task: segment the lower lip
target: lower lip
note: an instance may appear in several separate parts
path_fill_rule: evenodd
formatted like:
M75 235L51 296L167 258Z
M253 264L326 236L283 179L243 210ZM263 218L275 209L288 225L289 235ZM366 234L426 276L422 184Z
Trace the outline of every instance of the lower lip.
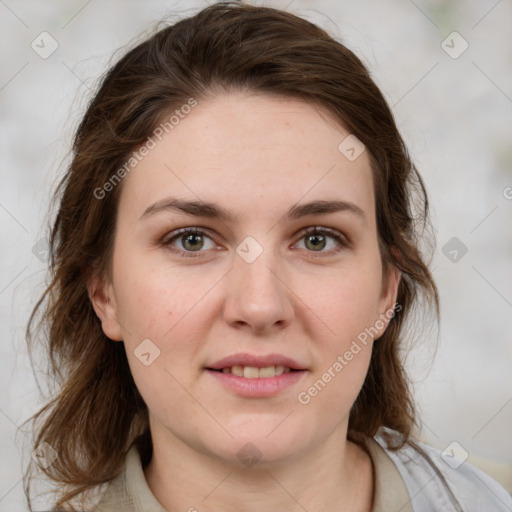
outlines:
M216 371L209 369L205 370L226 388L240 395L248 397L266 397L275 395L282 390L293 385L301 379L306 372L305 370L295 371L284 373L278 376L265 378L249 378L239 377L233 374Z

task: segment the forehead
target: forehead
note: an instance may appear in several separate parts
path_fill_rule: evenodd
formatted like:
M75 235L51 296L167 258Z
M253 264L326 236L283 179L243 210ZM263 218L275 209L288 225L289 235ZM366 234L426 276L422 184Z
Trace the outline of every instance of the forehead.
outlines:
M368 154L364 150L356 160L348 159L339 147L350 133L317 107L301 100L243 93L229 93L200 102L185 115L159 140L154 137L156 144L125 179L120 207L127 204L140 215L149 204L163 199L167 196L176 196L213 201L221 204L241 217L268 212L277 212L303 200L339 198L355 202L372 217L374 197L370 164Z

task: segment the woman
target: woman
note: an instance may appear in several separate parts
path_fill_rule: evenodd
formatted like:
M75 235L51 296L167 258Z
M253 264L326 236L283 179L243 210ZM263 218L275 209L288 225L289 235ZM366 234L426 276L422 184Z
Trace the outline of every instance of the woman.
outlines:
M221 2L164 29L129 52L106 74L75 135L73 160L59 188L59 207L51 238L53 281L34 311L31 323L44 304L42 323L48 327L48 350L61 393L39 412L35 444L45 462L40 467L60 488L56 509L113 511L238 510L434 511L512 510L511 498L496 482L465 462L447 464L435 450L414 440L415 410L399 355L405 322L422 297L438 312L438 291L418 246L418 219L428 225L428 203L423 183L408 155L387 104L358 57L310 22L276 9Z

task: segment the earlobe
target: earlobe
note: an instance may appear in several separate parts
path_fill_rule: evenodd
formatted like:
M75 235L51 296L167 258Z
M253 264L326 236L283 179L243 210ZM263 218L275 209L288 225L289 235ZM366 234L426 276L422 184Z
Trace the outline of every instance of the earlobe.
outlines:
M117 319L117 306L112 283L107 282L104 276L95 275L90 277L87 281L88 294L94 310L101 323L103 331L107 337L114 341L122 341L123 337L121 327Z

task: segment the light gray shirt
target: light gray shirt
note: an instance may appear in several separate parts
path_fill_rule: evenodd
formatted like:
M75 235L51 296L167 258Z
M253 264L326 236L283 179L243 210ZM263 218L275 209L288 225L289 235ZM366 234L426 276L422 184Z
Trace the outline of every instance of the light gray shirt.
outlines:
M397 451L387 450L382 436L378 435L373 439L368 439L366 448L372 460L375 472L375 484L373 512L512 512L512 497L496 482L488 476L465 461L455 469L444 460L438 450L422 443L417 443L427 456L426 458L413 446L408 444ZM125 463L119 475L113 479L102 495L95 511L100 512L167 512L152 493L146 481L137 448L133 445L126 457Z

